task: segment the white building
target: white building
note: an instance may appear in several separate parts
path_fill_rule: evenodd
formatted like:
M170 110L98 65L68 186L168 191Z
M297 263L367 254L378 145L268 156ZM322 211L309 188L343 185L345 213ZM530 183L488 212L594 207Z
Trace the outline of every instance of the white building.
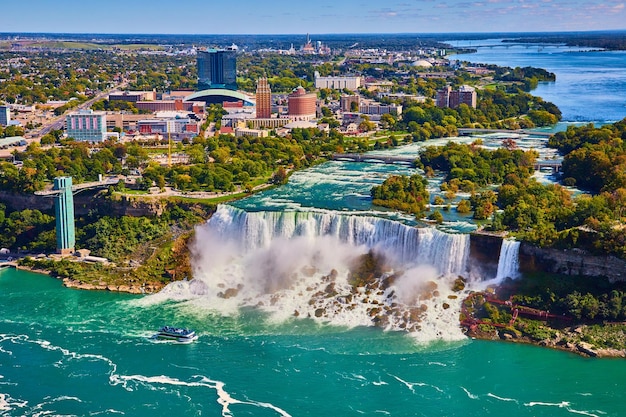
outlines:
M251 137L258 138L268 137L268 131L266 130L253 129L243 128L239 128L235 129L235 136L238 137L247 136Z
M318 89L324 88L341 90L344 89L355 91L363 85L363 81L362 77L358 76L335 76L321 77L317 71L315 73L315 87Z
M392 104L384 104L376 102L364 102L359 103L359 111L361 114L372 115L392 114L397 115L401 115L403 110L402 105Z
M103 112L95 112L91 110L80 110L66 116L66 132L68 137L73 138L78 141L101 142L106 140L106 114Z

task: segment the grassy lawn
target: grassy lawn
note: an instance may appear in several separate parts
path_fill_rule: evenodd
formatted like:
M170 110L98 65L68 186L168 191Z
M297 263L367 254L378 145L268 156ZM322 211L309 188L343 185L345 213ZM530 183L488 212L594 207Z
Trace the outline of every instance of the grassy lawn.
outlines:
M210 205L223 203L231 201L245 197L249 195L249 194L245 192L223 196L211 198L204 198L184 197L178 196L170 197L167 199L175 202L202 204Z

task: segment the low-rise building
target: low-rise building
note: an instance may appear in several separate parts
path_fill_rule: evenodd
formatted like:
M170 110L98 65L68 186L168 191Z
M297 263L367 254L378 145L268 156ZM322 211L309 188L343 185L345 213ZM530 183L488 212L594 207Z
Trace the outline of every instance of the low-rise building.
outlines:
M267 130L257 129L241 128L237 128L236 130L235 128L235 136L238 137L244 136L255 137L259 137L263 138L264 137L268 137L268 132Z
M145 134L169 134L177 136L188 136L198 132L198 121L192 119L188 117L180 116L173 116L166 114L157 115L157 118L141 120L137 122L137 128L140 133Z
M346 89L354 91L363 85L363 80L361 76L330 76L322 77L316 70L315 75L315 87L318 89L324 88L341 90Z
M126 101L135 103L141 101L151 101L156 100L156 91L125 91L123 92L117 91L109 94L109 101Z
M366 102L365 101L359 104L359 111L361 114L372 115L392 114L397 115L401 115L403 109L401 105L393 104L384 104L370 101Z
M164 111L186 111L193 112L197 114L203 114L205 106L203 102L196 102L194 101L186 102L180 99L176 99L178 100L140 101L135 103L135 106L140 110L153 112Z
M262 128L267 128L272 129L276 128L281 127L291 122L291 118L281 117L279 118L257 118L247 119L246 122L250 127L255 129Z

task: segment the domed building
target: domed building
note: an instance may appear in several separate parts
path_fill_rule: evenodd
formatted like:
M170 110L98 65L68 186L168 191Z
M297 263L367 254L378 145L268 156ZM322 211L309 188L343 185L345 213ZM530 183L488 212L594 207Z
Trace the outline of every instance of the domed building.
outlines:
M304 120L306 121L315 119L316 115L316 105L317 97L316 93L307 93L305 89L301 86L297 86L288 96L288 116L293 120Z
M433 65L429 62L426 60L422 59L414 62L410 65L413 67L431 68Z

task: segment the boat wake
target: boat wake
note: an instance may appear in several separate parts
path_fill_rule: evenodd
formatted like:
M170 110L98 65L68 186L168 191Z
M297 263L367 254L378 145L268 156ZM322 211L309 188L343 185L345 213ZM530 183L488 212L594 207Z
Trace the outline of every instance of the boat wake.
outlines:
M218 397L217 402L222 406L222 417L232 417L231 406L236 404L247 405L269 409L284 417L290 417L291 415L282 409L269 403L249 400L238 400L232 397L224 388L225 384L220 381L216 381L200 375L193 377L193 381L185 381L175 378L163 376L123 375L114 375L112 378L112 383L121 385L125 389L129 391L135 391L139 385L149 388L162 385L196 387L204 387L212 389L216 391Z
M200 375L193 376L188 381L164 375L155 376L135 375L126 375L119 373L117 364L103 355L74 352L61 346L55 345L46 340L33 339L25 335L0 335L0 343L7 342L18 345L38 346L42 351L53 352L61 356L55 360L56 366L63 368L70 366L70 361L75 367L76 361L99 362L105 365L109 370L101 375L108 375L108 382L110 386L118 386L129 392L136 392L142 389L155 390L164 385L194 387L204 387L215 391L217 398L217 402L221 407L223 417L233 417L230 407L235 404L246 405L272 410L278 415L287 417L291 415L286 411L270 403L248 399L240 400L233 397L225 388L225 383ZM57 403L67 401L84 404L89 402L75 396L65 395L44 397L40 403L32 404L27 401L14 398L10 395L0 392L0 414L15 412L19 410L19 415L44 415L55 414L54 410ZM106 414L128 414L123 411L110 408L106 410ZM0 374L0 385L2 385L2 378ZM4 352L10 354L9 350Z

